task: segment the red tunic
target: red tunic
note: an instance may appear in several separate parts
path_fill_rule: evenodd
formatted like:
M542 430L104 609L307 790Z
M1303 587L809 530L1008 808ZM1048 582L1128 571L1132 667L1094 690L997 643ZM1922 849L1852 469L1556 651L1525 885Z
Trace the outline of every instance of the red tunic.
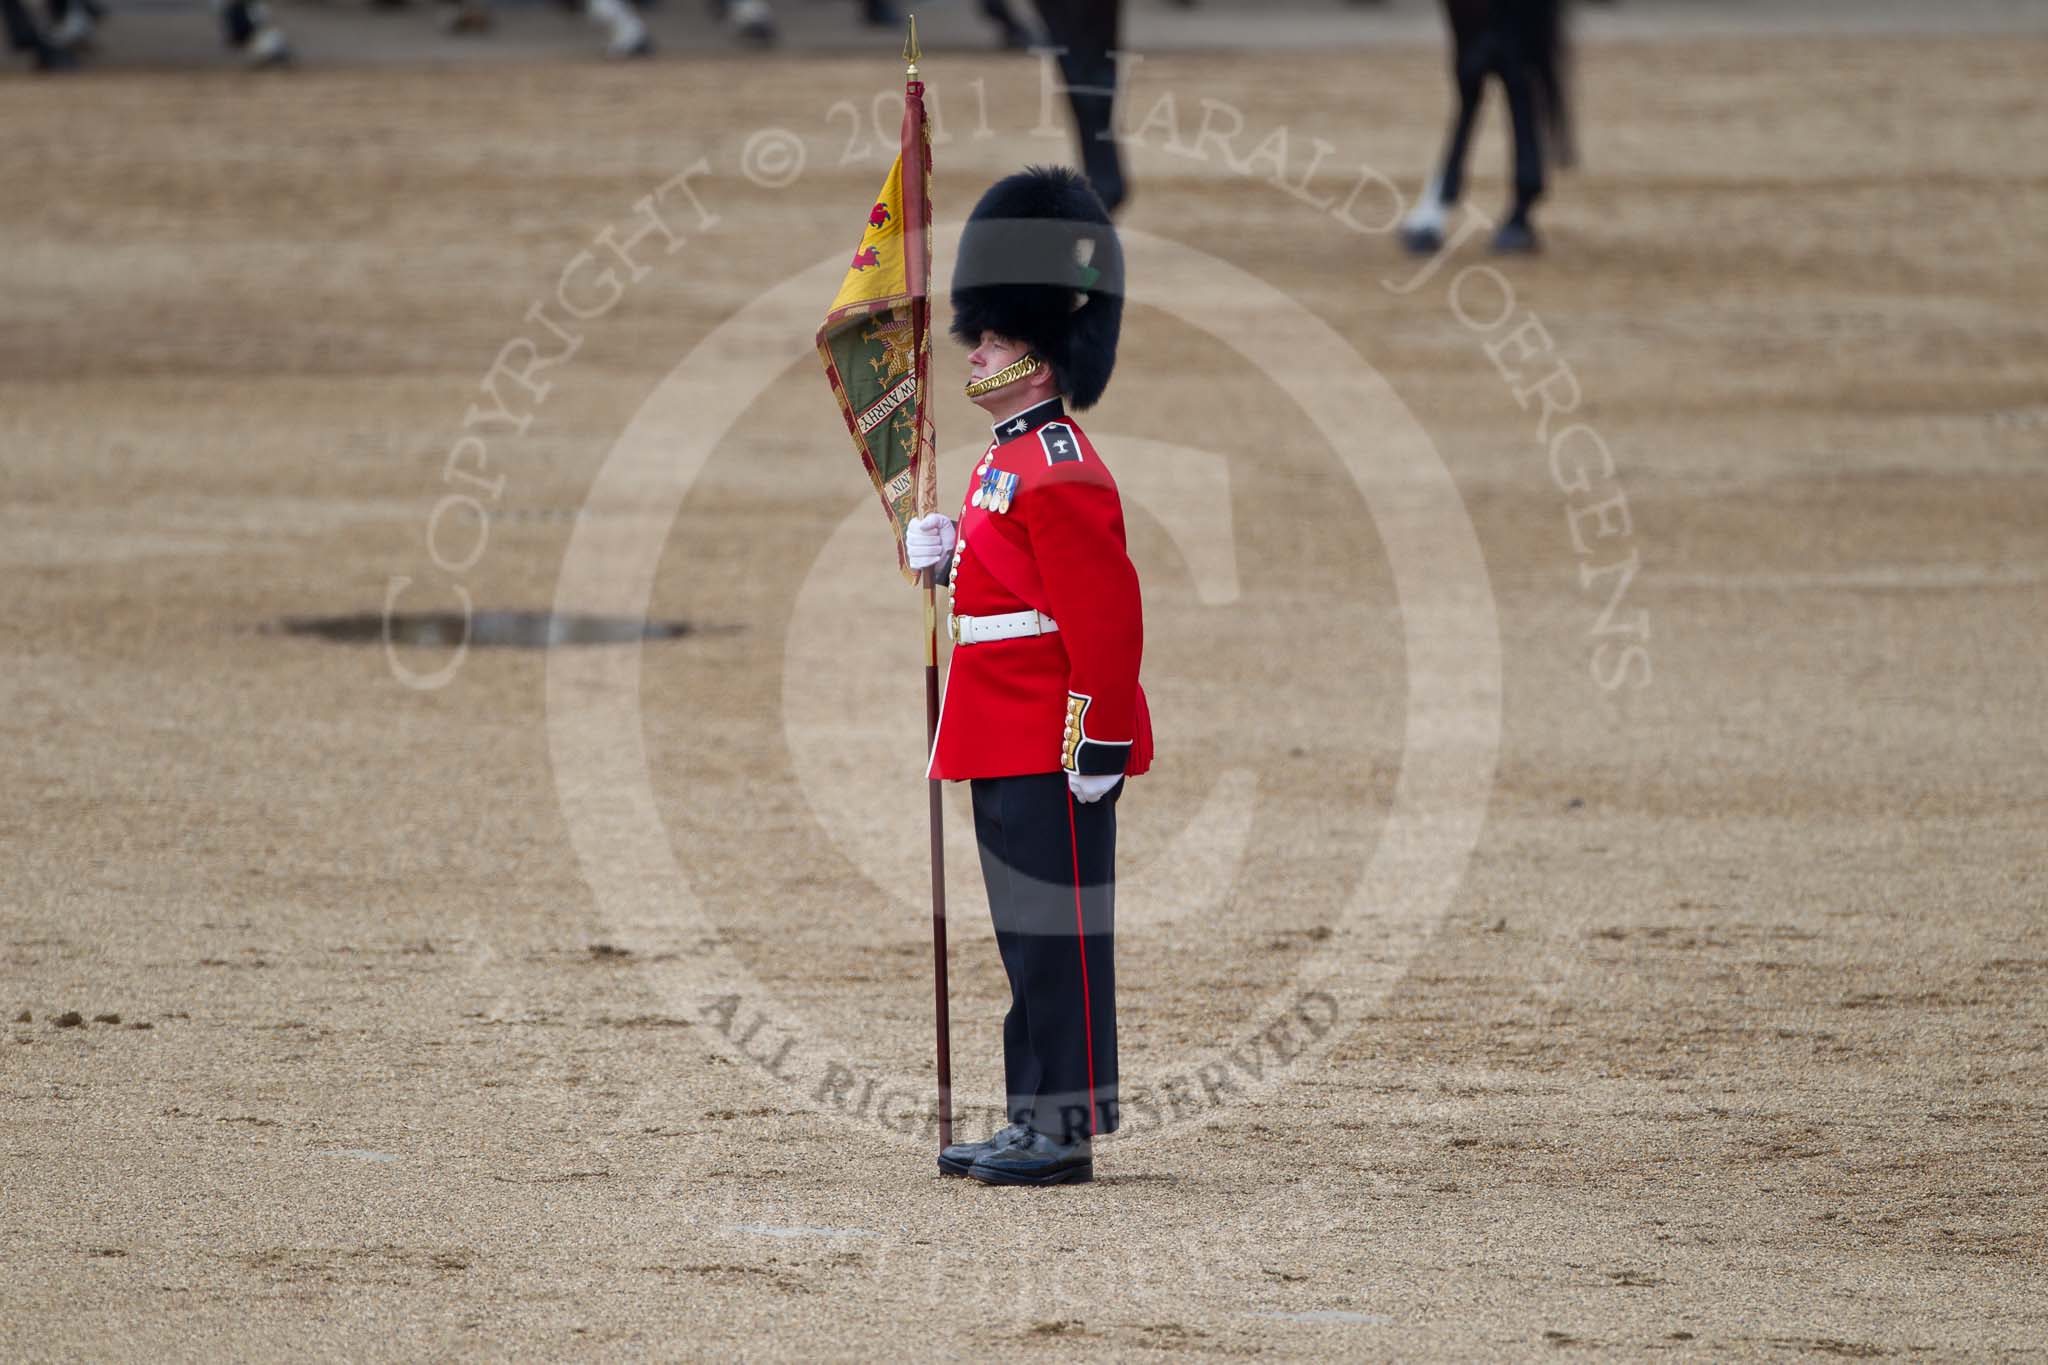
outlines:
M997 425L997 437L971 481L952 567L951 611L977 617L1038 610L1058 624L1053 634L954 646L928 776L952 780L1073 771L1089 774L1143 774L1153 758L1149 713L1138 677L1143 638L1140 586L1127 552L1118 488L1087 439L1054 399ZM1006 507L971 506L973 490L1000 473L1017 476Z

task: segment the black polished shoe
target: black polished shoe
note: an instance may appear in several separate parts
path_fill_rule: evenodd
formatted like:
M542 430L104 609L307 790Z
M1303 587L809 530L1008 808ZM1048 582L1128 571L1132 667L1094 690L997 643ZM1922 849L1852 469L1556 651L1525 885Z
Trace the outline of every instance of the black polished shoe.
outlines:
M1028 1131L1023 1124L1010 1124L982 1142L956 1143L942 1149L936 1158L941 1175L966 1177L977 1161L1021 1139Z
M986 1184L1039 1186L1093 1181L1092 1142L1086 1138L1064 1145L1031 1129L1024 1137L979 1159L967 1172L971 1177Z

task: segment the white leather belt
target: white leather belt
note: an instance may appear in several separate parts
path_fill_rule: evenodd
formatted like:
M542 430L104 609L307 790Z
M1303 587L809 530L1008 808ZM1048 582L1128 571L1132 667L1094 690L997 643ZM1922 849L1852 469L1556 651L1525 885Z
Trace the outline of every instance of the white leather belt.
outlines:
M1013 613L982 616L948 615L947 634L955 644L966 645L1030 637L1058 632L1057 622L1035 610Z

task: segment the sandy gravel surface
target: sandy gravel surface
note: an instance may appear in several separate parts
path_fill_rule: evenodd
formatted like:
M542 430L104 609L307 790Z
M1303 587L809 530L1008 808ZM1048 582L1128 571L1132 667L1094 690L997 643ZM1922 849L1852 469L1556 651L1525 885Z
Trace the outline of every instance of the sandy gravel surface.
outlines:
M1435 60L1409 49L1264 58L1161 53L1137 77L1133 235L1154 267L1110 395L1088 424L1129 490L1161 761L1124 803L1123 1044L1143 1112L1088 1188L1021 1194L938 1179L924 1137L930 1052L917 626L805 336L884 163L870 124L894 73L852 57L610 70L585 61L303 73L288 81L126 71L1 85L0 277L0 555L11 602L0 629L0 1358L1042 1355L2005 1359L2040 1354L2044 1312L2048 576L2048 168L2036 87L2048 45L2028 36L1722 36L1648 31L1585 54L1585 161L1545 214L1551 252L1491 273L1476 241L1426 280L1374 225L1389 209L1367 166L1412 194L1437 140L1444 97ZM401 686L383 649L277 635L280 617L381 610L397 578L402 607L648 609L698 629L639 650L471 651L438 690ZM1017 163L1064 153L1029 64L965 56L937 71L942 215ZM950 806L955 1050L965 1124L979 1134L996 1080L998 972L957 793ZM577 349L522 390L502 373L464 484L444 473L496 355L540 328L567 270ZM602 311L593 261L656 192L678 242ZM1535 382L1562 371L1581 424L1553 476ZM949 392L938 415L949 490L966 477L977 414ZM1498 207L1502 138L1488 129L1473 204ZM449 653L404 649L398 667L428 675Z

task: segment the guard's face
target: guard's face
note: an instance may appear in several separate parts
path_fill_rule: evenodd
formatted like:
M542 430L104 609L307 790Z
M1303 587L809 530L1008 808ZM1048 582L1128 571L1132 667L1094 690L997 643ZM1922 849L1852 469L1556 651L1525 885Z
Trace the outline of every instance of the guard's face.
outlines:
M985 394L970 396L970 401L995 417L1002 417L1053 395L1055 382L1050 368L1042 365L1035 372L1004 384ZM991 332L984 332L978 344L969 354L969 384L999 372L1031 355L1030 347L1022 342Z
M969 381L979 380L1020 360L1028 353L1028 348L1019 342L992 332L983 332L978 345L967 356L970 369Z

